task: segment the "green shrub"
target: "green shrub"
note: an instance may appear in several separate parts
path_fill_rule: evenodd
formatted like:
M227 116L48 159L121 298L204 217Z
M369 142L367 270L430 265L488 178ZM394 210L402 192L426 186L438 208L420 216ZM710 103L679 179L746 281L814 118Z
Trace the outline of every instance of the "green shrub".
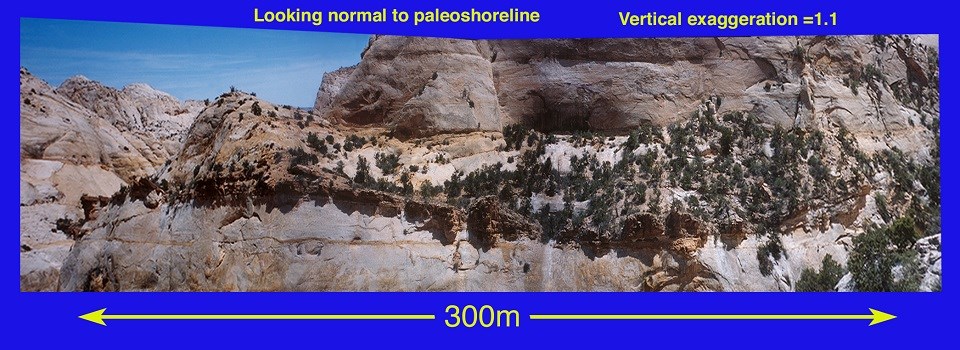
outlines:
M848 267L851 273L857 290L862 291L892 291L893 283L892 268L894 264L894 256L888 249L890 242L886 234L881 229L873 229L853 239L854 248L848 261Z
M877 68L874 64L868 63L864 68L863 75L864 79L868 81L875 81L886 82L886 79L881 70Z
M400 177L400 181L402 189L402 194L406 196L412 195L414 191L413 185L411 181L409 173L403 173Z
M572 206L566 204L563 209L559 211L551 211L550 205L546 204L540 208L539 212L536 215L536 220L540 225L542 230L547 237L557 237L572 220L573 214Z
M396 170L399 165L400 167L400 155L391 153L389 154L379 152L373 157L377 162L377 167L385 174L393 174L394 170Z
M485 196L498 194L500 185L504 179L509 178L502 170L502 164L498 162L492 165L484 165L480 168L466 175L462 182L463 191L466 196L476 198Z
M885 49L886 45L886 36L882 35L874 35L873 34L872 39L873 44L880 48L882 52Z
M311 153L306 152L300 147L288 149L288 153L292 156L289 167L287 169L288 173L299 176L311 176L313 175L300 169L299 165L307 166L315 164L318 162L318 157Z
M440 194L443 190L443 186L434 186L430 180L425 180L420 187L420 195L424 198L433 198Z
M844 274L843 267L833 259L831 255L828 254L823 258L819 272L807 267L802 271L800 279L796 282L795 290L799 292L818 292L835 291L835 288Z
M316 155L307 152L300 147L288 149L288 153L292 156L291 161L291 165L311 165L317 163L319 159Z
M805 57L805 51L803 47L799 44L794 47L794 48L791 53L795 60L799 61L803 61Z
M881 194L875 194L875 201L878 213L885 222L889 222L891 219L891 215L888 208L887 204L886 197Z
M918 176L922 185L926 191L928 197L932 203L938 206L940 205L940 172L939 157L938 155L934 162L934 164L922 167Z
M403 189L393 183L382 178L379 178L374 181L372 180L366 183L366 187L374 189L380 191L384 192L397 193L402 193Z
M775 235L771 238L757 250L757 259L759 264L760 272L765 276L772 274L773 262L781 259L783 250L779 237Z
M632 130L626 142L622 146L624 150L623 153L626 154L632 152L638 148L640 144L639 138L640 138L638 130Z
M327 154L327 148L324 140L320 138L312 132L310 132L306 140L308 146L322 154Z
M728 128L724 127L720 129L721 135L719 142L719 148L718 152L720 156L727 157L731 154L735 140L733 133L733 131Z
M858 89L860 82L858 79L849 79L848 82L851 91L854 95L858 95L859 94Z
M522 142L528 131L526 128L519 124L507 125L509 126L504 127L503 132L504 140L506 144L506 150L511 150L515 149L518 150L522 147Z
M363 185L364 184L373 184L373 179L369 172L370 171L369 167L368 162L365 157L361 156L358 161L357 166L357 170L353 180L355 183Z
M345 138L343 147L345 151L349 152L355 149L360 149L365 145L367 141L365 138L355 135L351 135Z
M916 251L912 250L908 250L896 255L896 265L900 266L899 274L893 282L891 290L899 292L912 292L919 291L923 278L923 271L920 266L919 261L919 257Z
M819 182L823 182L827 180L829 174L829 170L820 159L817 155L811 155L808 160L809 172L811 176L815 181Z
M885 231L890 242L901 252L911 248L915 242L919 239L920 233L912 217L907 216L898 219L891 224Z
M448 198L455 198L460 196L462 191L463 187L461 183L461 178L463 175L463 173L457 170L451 177L450 179L444 182L444 188Z

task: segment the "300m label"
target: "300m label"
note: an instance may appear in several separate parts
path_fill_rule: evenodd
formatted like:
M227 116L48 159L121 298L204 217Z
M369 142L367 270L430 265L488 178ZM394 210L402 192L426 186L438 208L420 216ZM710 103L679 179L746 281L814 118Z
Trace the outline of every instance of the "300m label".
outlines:
M448 318L444 321L447 327L452 328L462 327L471 328L478 326L484 328L505 327L520 327L520 313L516 310L498 310L489 305L480 306L479 308L473 305L448 305L445 310Z

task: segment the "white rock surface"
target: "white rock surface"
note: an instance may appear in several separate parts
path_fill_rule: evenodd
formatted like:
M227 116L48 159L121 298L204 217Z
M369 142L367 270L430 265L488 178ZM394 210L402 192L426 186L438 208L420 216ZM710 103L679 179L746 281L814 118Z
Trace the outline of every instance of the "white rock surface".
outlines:
M74 243L57 225L57 219L68 219L76 223L86 220L81 201L82 196L107 198L134 179L151 175L179 148L181 136L202 107L194 103L181 104L172 97L141 84L131 85L120 92L79 76L67 80L57 91L21 67L20 72L20 184L21 290L54 290L58 289L61 264Z

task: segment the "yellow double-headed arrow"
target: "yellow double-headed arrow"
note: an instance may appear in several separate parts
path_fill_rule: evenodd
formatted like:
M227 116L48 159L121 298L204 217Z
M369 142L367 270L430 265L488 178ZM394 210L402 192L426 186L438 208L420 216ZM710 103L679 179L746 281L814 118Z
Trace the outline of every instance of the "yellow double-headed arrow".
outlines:
M870 308L870 314L531 314L529 319L536 320L870 320L870 326L894 319L896 316Z
M870 326L894 319L896 316L870 308L870 314L532 314L528 316L532 320L870 320ZM437 317L432 314L105 314L106 308L78 316L82 319L95 323L106 326L105 320L433 320Z
M106 326L105 320L431 320L435 319L435 315L431 314L105 314L106 308L78 316L82 319Z

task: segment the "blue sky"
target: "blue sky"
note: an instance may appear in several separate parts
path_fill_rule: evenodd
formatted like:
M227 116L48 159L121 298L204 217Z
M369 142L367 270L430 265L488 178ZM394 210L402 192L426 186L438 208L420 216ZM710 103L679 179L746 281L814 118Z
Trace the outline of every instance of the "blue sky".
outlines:
M324 72L357 63L368 39L367 35L290 31L76 21L37 19L20 19L20 64L55 87L70 76L81 75L117 88L132 83L142 82L182 99L214 98L233 86L245 91L254 92L271 102L304 107L312 106Z

